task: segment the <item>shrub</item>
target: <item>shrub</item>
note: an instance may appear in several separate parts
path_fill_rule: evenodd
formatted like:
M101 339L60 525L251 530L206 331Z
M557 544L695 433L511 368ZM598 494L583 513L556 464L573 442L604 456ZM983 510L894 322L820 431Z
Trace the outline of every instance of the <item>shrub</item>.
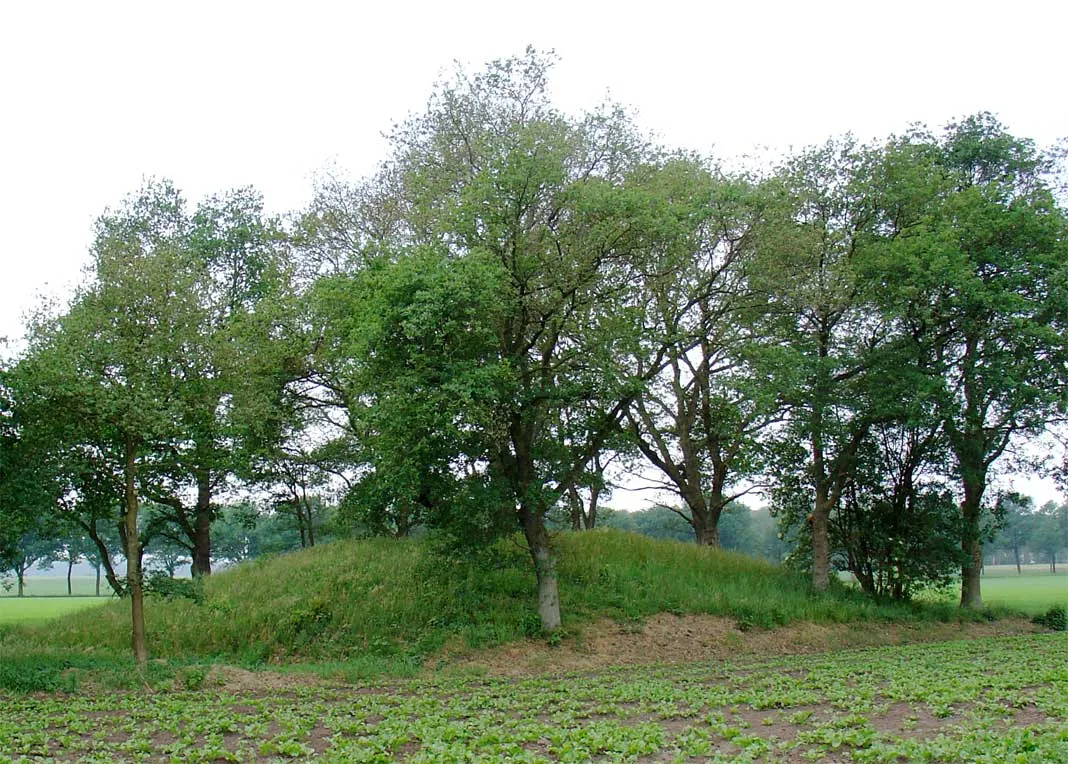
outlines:
M172 578L166 572L152 572L145 580L143 585L145 593L158 596L167 600L188 599L200 604L204 597L202 584L198 579Z
M1047 612L1032 619L1034 623L1042 625L1054 631L1068 631L1068 610L1063 606L1055 606L1050 608Z

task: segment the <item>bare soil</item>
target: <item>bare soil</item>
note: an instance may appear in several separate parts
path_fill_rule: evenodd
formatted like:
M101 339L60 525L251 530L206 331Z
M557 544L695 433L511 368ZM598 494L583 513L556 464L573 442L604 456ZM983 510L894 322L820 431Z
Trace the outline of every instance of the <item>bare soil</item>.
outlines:
M709 660L769 659L777 656L818 653L836 650L1036 633L1043 630L1024 618L977 623L865 624L794 624L770 630L740 630L732 618L707 615L676 615L658 614L637 625L602 619L551 646L544 640L528 640L473 652L448 646L426 662L427 667L448 667L496 676L508 676L600 670L619 665L667 664Z

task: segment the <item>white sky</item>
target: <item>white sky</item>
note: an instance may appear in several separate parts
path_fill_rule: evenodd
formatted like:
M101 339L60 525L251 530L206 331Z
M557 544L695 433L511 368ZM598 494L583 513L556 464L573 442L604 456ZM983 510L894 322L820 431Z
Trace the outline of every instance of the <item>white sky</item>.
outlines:
M24 315L44 292L62 296L79 277L96 217L151 176L170 177L190 200L237 186L255 185L277 213L299 208L310 198L310 175L332 162L360 176L384 155L381 132L424 104L434 81L458 59L476 69L487 60L521 53L528 43L561 55L551 86L560 106L575 112L610 97L637 110L639 124L669 143L730 158L764 145L776 150L816 143L848 130L865 139L900 131L916 120L935 126L978 110L992 110L1016 133L1048 144L1068 134L1063 36L1068 24L1068 5L1053 0L1000 3L939 0L767 2L744 0L640 3L547 0L539 3L473 2L199 2L21 2L0 1L0 336L18 337Z

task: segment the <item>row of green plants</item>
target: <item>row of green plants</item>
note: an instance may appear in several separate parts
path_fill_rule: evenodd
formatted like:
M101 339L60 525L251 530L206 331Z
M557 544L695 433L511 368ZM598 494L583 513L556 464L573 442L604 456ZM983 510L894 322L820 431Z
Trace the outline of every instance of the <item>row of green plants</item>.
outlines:
M158 691L62 695L6 695L0 722L0 756L10 759L238 761L281 759L351 762L510 760L532 762L614 760L794 762L1005 761L1040 764L1068 758L1068 637L1047 635L874 649L753 662L723 662L620 669L600 673L551 677L444 676L354 687L325 682L310 685L297 682L258 690L229 688L221 676L190 665L172 678L149 674Z

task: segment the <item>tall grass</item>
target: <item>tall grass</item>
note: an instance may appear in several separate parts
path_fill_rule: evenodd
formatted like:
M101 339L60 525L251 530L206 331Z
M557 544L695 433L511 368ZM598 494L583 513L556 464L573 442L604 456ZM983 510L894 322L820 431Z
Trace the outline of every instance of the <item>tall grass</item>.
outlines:
M205 582L202 601L149 599L146 609L148 641L153 656L186 660L218 657L245 664L299 660L367 662L368 672L414 670L425 657L448 642L484 647L539 633L531 559L514 539L503 540L486 559L445 561L416 541L376 539L333 543L296 553L253 561L216 574ZM635 619L660 612L720 614L734 618L744 627L771 627L796 621L843 622L866 620L899 621L958 617L952 605L881 606L842 586L819 596L810 593L805 578L789 570L736 554L668 541L657 541L621 531L605 530L558 536L560 592L565 628L570 629L598 618ZM91 610L91 614L72 614L39 626L10 627L0 632L0 656L36 650L126 651L130 624L126 602L120 601Z

